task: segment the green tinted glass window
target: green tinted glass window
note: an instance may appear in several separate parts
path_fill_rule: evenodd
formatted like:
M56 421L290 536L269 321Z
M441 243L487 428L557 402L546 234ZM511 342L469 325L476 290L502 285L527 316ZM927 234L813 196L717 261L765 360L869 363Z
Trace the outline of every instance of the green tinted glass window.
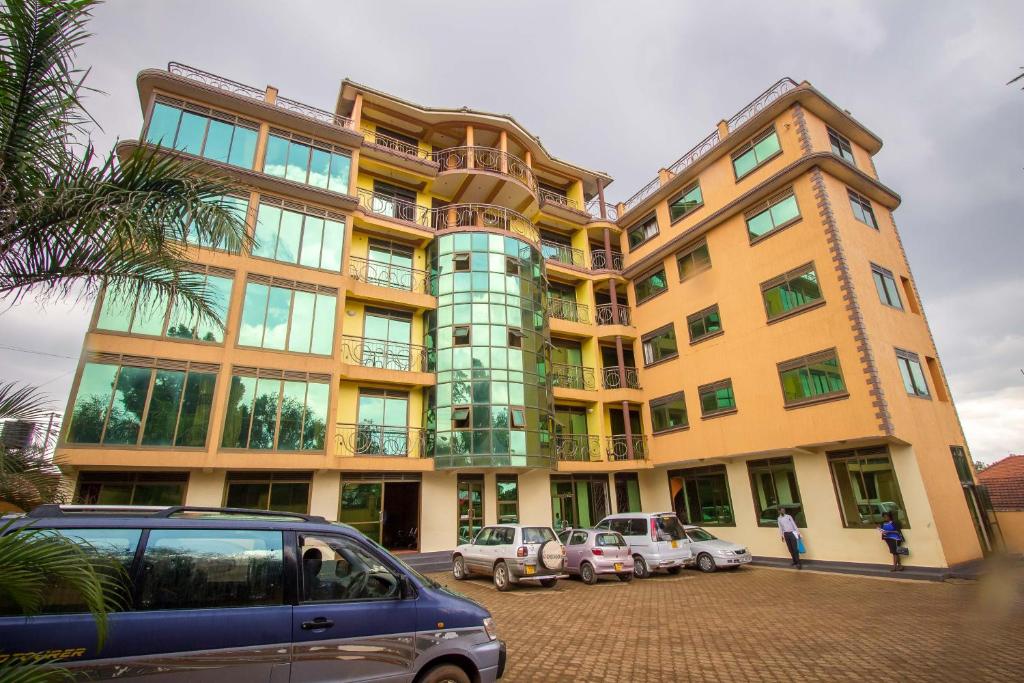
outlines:
M768 234L790 223L800 217L799 208L794 194L790 192L779 196L746 213L746 220L749 236L752 241Z
M248 281L243 304L242 325L239 334L239 345L324 355L332 354L336 303L336 296L327 294L289 289Z
M911 395L926 398L930 397L929 391L918 355L910 352L897 349L896 352L897 360L900 371L907 393Z
M662 329L644 336L642 341L642 345L645 365L649 365L678 355L674 326L670 325Z
M748 472L750 477L758 525L765 527L777 526L780 509L785 509L794 519L799 527L805 528L807 524L797 483L794 464L792 457L782 457L748 462Z
M785 404L792 405L824 398L845 395L846 389L843 377L835 350L828 350L782 363L778 366Z
M643 277L637 280L634 284L634 290L636 301L638 304L668 289L667 277L664 268L656 272Z
M113 331L129 332L133 334L172 337L178 339L219 343L223 342L223 325L226 321L233 281L230 277L215 275L200 275L202 292L206 295L219 319L219 323L206 317L200 318L197 311L189 310L188 305L179 300L172 302L163 297L147 301L111 290L105 291L96 325L97 329Z
M903 309L902 303L893 273L879 266L872 264L872 274L878 294L882 303L897 309Z
M760 285L766 313L769 320L776 318L793 311L808 307L822 300L822 295L815 270L812 264L808 264Z
M735 175L737 180L743 177L779 153L781 149L777 135L774 129L770 129L742 147L733 156L733 163Z
M697 313L688 316L687 321L688 330L691 343L716 334L722 331L722 323L717 304Z
M162 102L156 102L146 134L146 142L169 147L215 161L251 169L254 160L257 132L253 124L242 125L241 121L233 117L217 118L182 109Z
M324 450L329 386L323 382L309 382L262 377L256 378L234 376L230 388L222 443L223 447L281 451Z
M886 512L898 519L902 528L910 528L899 485L888 449L884 447L869 448L834 452L827 454L845 528L875 529L884 521L883 516Z
M264 163L264 173L340 193L348 193L351 160L348 155L329 151L317 146L313 147L275 135L268 136L266 159Z
M702 415L706 417L717 414L736 410L736 403L730 379L699 387L698 392Z
M684 191L677 197L669 203L670 220L674 222L703 205L702 193L699 184L696 184Z
M656 236L659 232L656 216L653 215L627 231L627 237L630 249L635 249L645 242Z
M706 242L702 243L677 256L677 263L679 276L680 280L684 280L711 267L711 261L709 251Z
M684 394L680 393L652 400L650 406L653 432L657 433L687 427L688 423Z

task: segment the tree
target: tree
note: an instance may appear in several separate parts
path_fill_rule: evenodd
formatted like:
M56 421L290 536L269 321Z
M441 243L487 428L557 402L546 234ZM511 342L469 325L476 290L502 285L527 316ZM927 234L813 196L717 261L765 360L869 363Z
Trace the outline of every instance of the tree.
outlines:
M988 463L978 460L974 460L974 466L975 472L980 472L988 467Z

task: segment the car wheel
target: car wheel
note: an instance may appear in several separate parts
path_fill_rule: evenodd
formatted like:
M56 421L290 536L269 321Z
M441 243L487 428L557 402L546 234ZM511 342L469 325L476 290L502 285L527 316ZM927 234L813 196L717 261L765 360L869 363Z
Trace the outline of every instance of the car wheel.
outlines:
M667 568L667 572L671 575L677 575L681 572L681 567L677 566L673 567L671 567Z
M456 556L453 561L453 568L452 566L453 577L457 580L463 580L467 578L464 558L461 556Z
M634 577L642 579L650 577L650 570L646 562L642 556L636 555L634 558Z
M623 582L628 582L632 581L633 577L633 573L621 573L617 575L619 580Z
M471 679L461 667L449 664L436 666L426 671L421 677L417 679L421 683L470 683Z
M588 562L581 563L580 572L581 581L588 585L592 585L597 582L597 577L593 566Z
M558 579L556 578L551 578L549 579L541 579L539 582L541 586L547 588L551 588L557 585Z
M509 572L507 566L504 562L500 562L495 565L493 577L493 583L498 591L506 591L511 588L511 584Z
M706 553L702 553L698 556L697 565L700 570L706 573L712 573L716 571L717 567L713 558Z

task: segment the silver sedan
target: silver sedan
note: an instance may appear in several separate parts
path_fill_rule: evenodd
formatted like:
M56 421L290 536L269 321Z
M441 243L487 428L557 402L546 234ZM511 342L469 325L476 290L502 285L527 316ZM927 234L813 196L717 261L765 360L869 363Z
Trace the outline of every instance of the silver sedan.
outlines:
M699 526L685 525L685 534L691 541L691 548L696 561L696 566L707 574L722 568L733 570L744 564L750 563L752 558L748 549L741 545L718 538Z

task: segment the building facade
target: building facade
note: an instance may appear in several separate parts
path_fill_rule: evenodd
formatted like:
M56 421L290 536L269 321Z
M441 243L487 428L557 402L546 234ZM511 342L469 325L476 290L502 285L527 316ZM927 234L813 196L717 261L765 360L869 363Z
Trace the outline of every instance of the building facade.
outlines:
M782 79L623 203L606 203L609 176L555 158L512 117L469 110L425 108L345 79L331 113L176 63L137 76L144 121L139 141L120 142L120 153L155 143L230 177L241 190L226 200L244 217L256 243L246 254L197 243L189 249L227 324L211 327L168 302L147 307L104 294L97 303L69 403L58 457L81 502L255 507L312 513L349 523L392 550L444 551L497 520L586 527L611 512L671 510L765 556L785 556L774 518L784 505L804 528L808 559L887 563L876 528L885 510L900 515L915 565L946 566L976 558L991 545L983 521L955 466L966 445L892 215L900 197L878 179L872 160L882 141L808 83Z

